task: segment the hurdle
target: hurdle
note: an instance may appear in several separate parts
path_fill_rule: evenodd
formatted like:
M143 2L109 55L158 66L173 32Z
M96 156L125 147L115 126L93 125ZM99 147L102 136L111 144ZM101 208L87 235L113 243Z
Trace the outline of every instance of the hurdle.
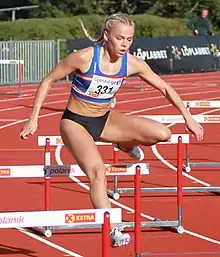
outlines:
M220 167L220 162L191 162L190 159L190 147L189 149L190 141L186 148L186 162L183 168L186 172L190 172L192 167ZM184 101L184 103L188 110L190 112L192 108L197 108L195 109L204 108L220 108L220 101L207 101L205 100L201 101L197 101L193 100L195 101ZM209 117L208 118L205 114L206 119L208 119L208 122L206 121L205 123L220 123L220 117L217 115L209 115Z
M102 257L110 257L110 250L111 246L110 241L110 223L120 223L122 220L122 212L120 208L112 208L110 209L97 209L75 210L67 210L45 211L41 211L19 212L0 212L0 228L29 228L45 226L64 226L68 224L70 220L76 222L74 223L78 225L82 224L82 217L90 217L88 224L98 225L101 227L102 239Z
M23 82L23 70L24 60L0 60L0 68L2 64L3 65L17 65L18 82L18 97L21 97L22 93L22 87L21 89ZM3 71L6 70L3 66L2 69Z
M165 124L173 124L171 123L178 124L182 124L186 123L182 115L151 115L147 116L142 116L140 117L149 118ZM193 186L194 187L183 187L183 192L200 192L219 193L220 191L220 187L218 186L204 185L206 186L201 186L197 187ZM206 123L204 124L211 123L219 123L220 119L220 115L202 115L198 114L200 115L192 115L193 118L199 123ZM149 192L174 192L178 189L176 188L157 188L153 189L145 189ZM185 142L186 146L189 145L190 140L189 142L190 136L189 138L189 133L187 133L188 141Z
M115 177L122 176L135 176L134 185L132 191L135 195L135 208L141 208L137 206L137 202L141 202L141 188L139 188L141 185L141 176L149 174L149 163L143 163L133 164L135 163L127 164L120 164L115 162L119 160L117 155L118 149L116 150L114 146L110 143L96 142L97 145L104 145L113 146L114 152L114 164L105 165L106 169L106 175L111 175ZM177 200L178 207L178 211L177 220L171 221L154 220L154 221L141 222L141 227L170 227L175 228L178 233L182 234L184 230L182 224L182 209L181 202L182 194L181 196L182 190L182 167L180 172L178 168L178 177L177 181L179 186L177 190L177 198L180 200ZM38 136L38 146L45 146L45 156L48 156L44 158L49 162L50 154L50 146L63 146L64 144L60 136ZM182 147L182 139L181 135L175 135L174 137L180 149L178 152L178 163L179 163L178 167L180 167L180 163L182 166L182 153L181 149ZM112 197L116 196L116 199L119 199L119 193L116 188L116 192L112 192L109 188L107 191L108 195L112 196ZM131 228L135 226L135 222L123 222L124 226ZM45 180L45 184L46 192L45 194L50 195L49 190L49 185L48 180ZM140 168L140 172L138 172L138 169L134 170L135 165ZM51 172L52 175L57 174L57 172ZM59 164L53 167L61 167ZM49 210L49 205L45 208ZM50 176L47 171L48 178ZM59 173L63 174L66 172L61 172ZM136 195L138 190L138 198ZM184 141L186 140L184 136ZM78 167L80 169L77 165L73 165ZM76 174L74 171L73 176L74 174Z

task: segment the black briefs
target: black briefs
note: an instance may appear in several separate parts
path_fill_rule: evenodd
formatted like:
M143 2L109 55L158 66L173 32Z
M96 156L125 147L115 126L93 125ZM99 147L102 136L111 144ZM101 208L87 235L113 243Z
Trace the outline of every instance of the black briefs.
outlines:
M72 112L68 109L66 109L63 114L62 117L62 119L68 119L73 121L79 124L85 128L92 137L93 137L94 141L99 141L101 135L107 121L110 111L106 112L106 114L102 116L98 117L89 117L77 114Z

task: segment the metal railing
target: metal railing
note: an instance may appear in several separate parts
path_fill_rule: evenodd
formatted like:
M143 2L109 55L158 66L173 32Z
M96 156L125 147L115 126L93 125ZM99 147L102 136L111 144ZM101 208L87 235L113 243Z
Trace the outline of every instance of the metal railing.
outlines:
M0 41L0 60L24 60L23 73L23 83L37 83L42 80L43 77L54 68L59 61L63 58L66 53L65 46L65 40L35 40L31 41ZM0 85L6 85L17 84L18 78L18 71L14 65L6 64L0 64Z

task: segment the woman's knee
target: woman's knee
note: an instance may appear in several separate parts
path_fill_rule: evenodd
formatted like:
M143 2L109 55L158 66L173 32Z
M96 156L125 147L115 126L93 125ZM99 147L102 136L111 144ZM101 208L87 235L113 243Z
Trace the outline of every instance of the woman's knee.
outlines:
M162 127L164 128L160 130L158 137L158 141L161 142L165 142L169 140L171 136L171 132L169 128L165 126Z
M94 165L93 167L92 165L89 172L87 172L89 180L91 185L93 184L97 184L106 186L107 181L106 179L106 175L105 166L103 165Z

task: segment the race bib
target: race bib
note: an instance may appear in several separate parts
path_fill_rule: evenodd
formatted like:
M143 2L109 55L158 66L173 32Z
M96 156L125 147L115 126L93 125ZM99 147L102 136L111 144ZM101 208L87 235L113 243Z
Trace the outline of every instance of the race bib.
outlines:
M96 75L93 75L93 77L89 87L85 93L86 95L97 98L102 99L112 98L116 92L117 92L121 85L122 85L124 78L112 78L104 77Z

